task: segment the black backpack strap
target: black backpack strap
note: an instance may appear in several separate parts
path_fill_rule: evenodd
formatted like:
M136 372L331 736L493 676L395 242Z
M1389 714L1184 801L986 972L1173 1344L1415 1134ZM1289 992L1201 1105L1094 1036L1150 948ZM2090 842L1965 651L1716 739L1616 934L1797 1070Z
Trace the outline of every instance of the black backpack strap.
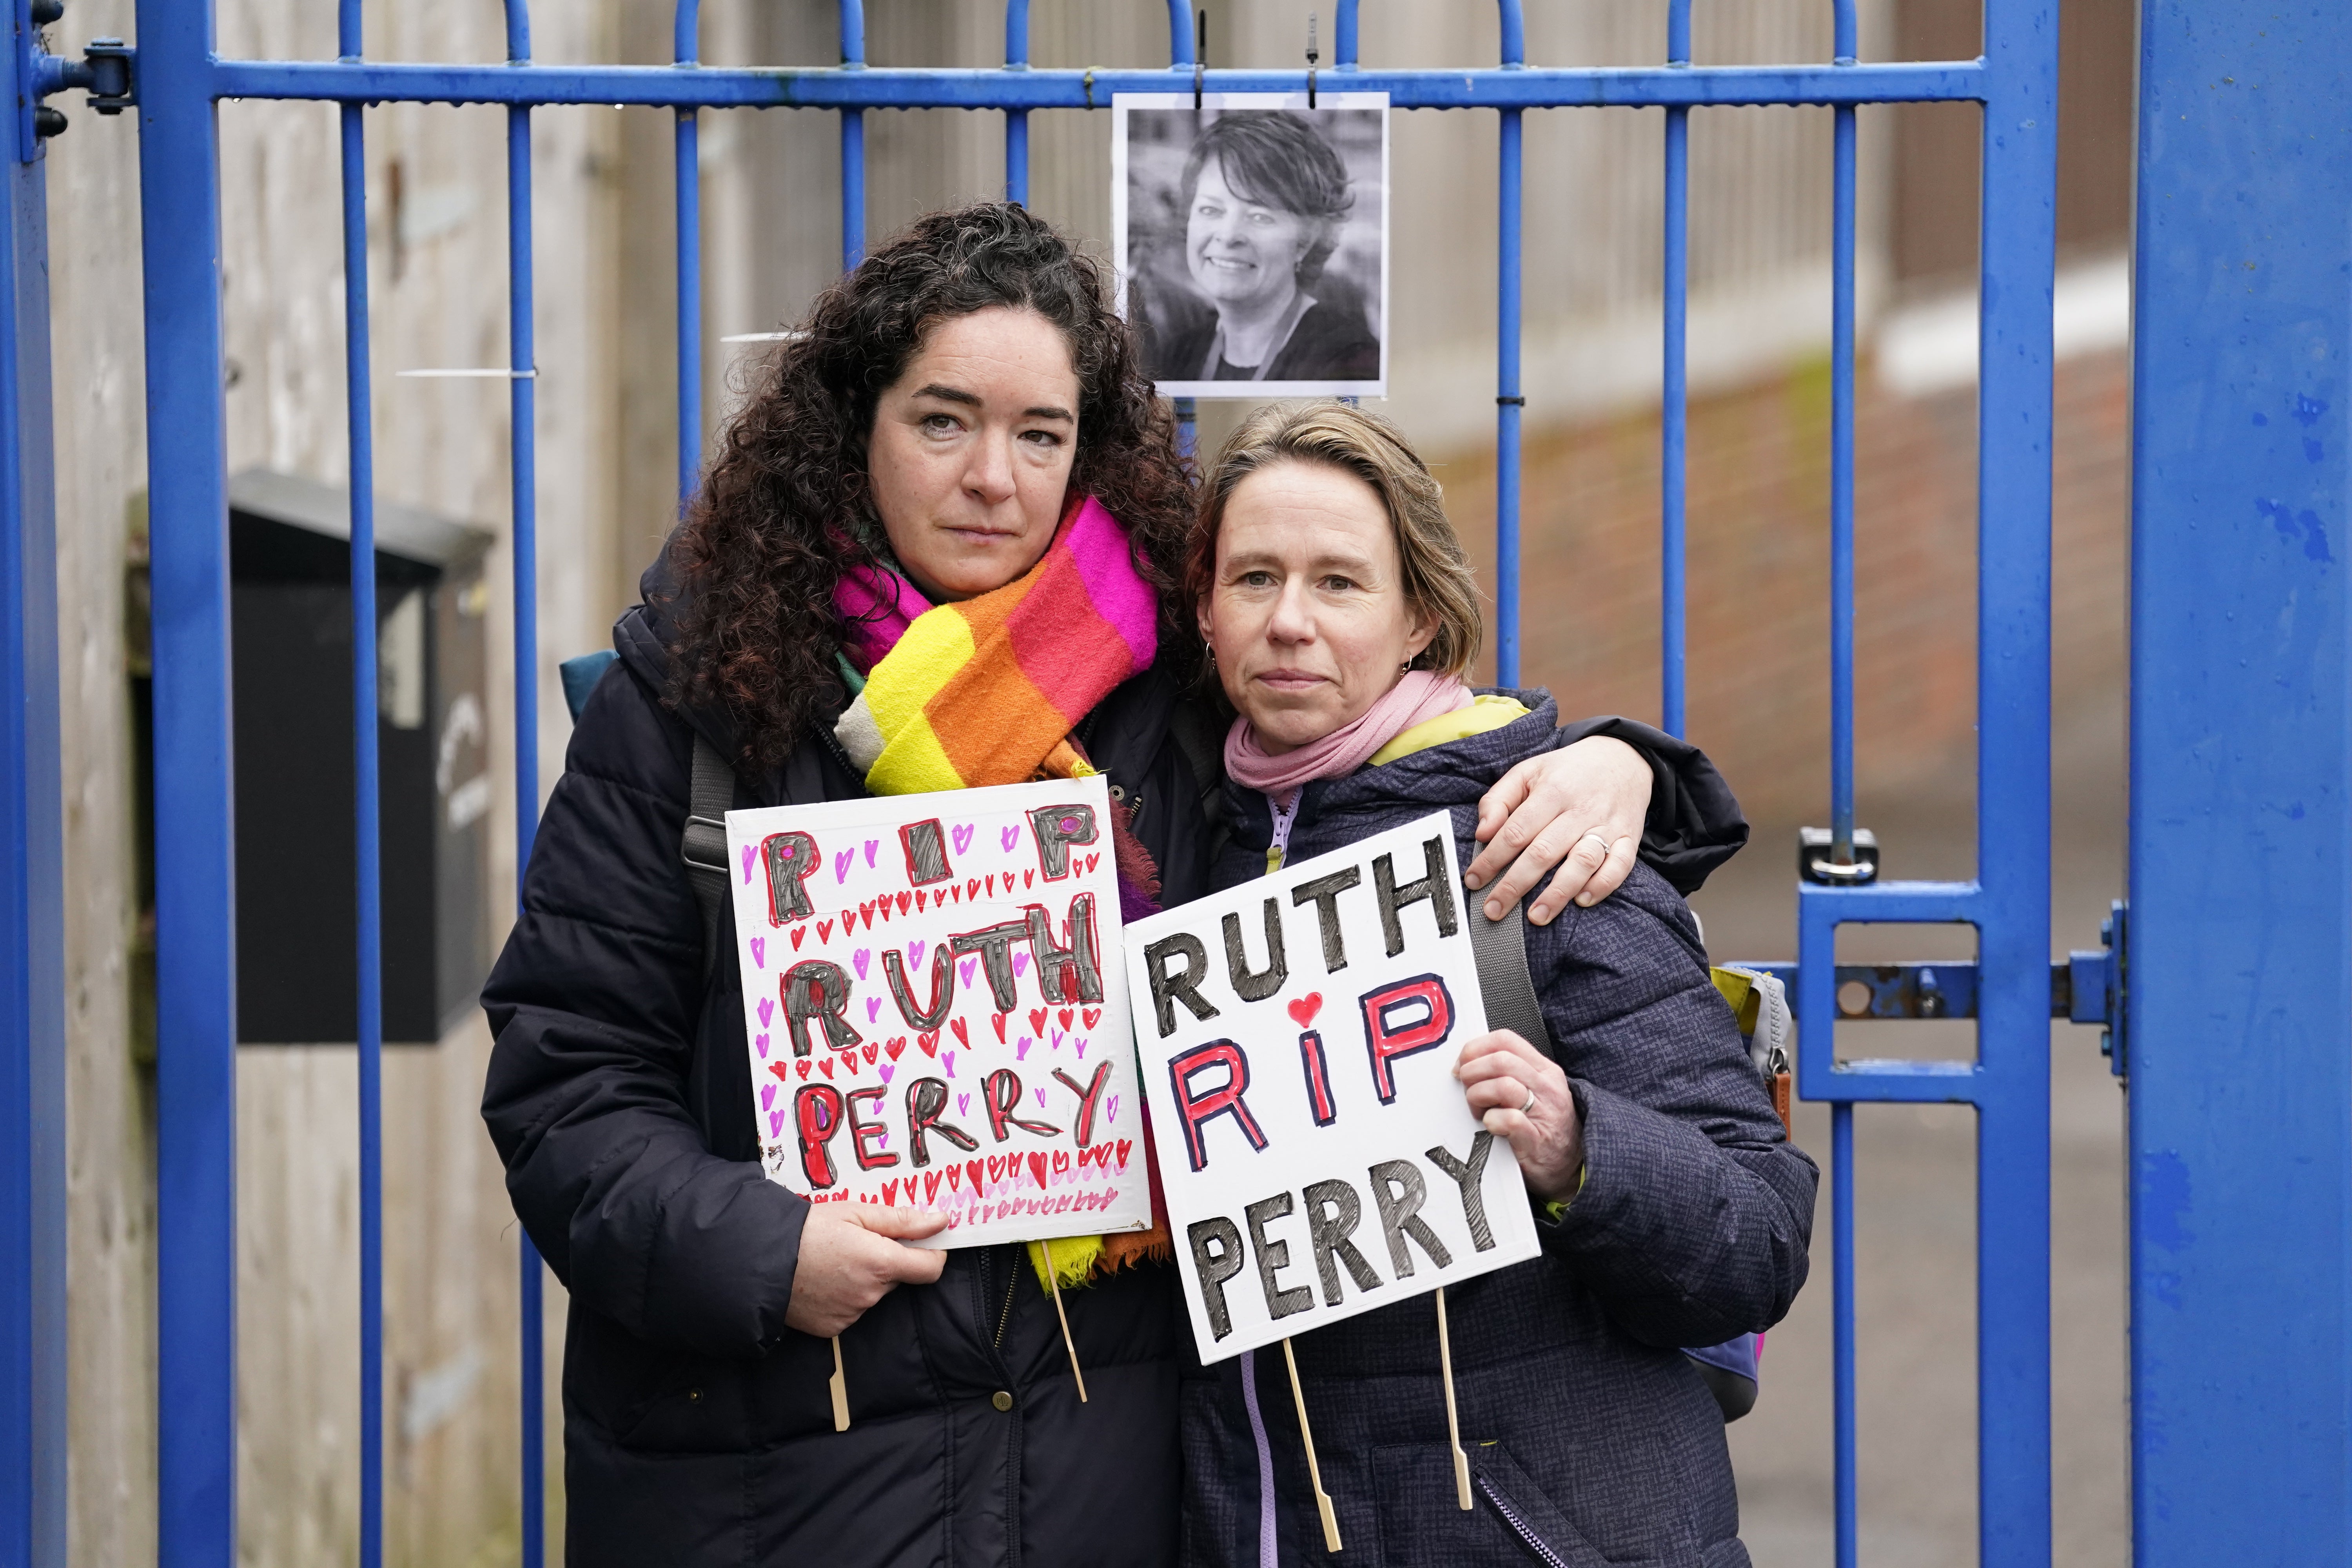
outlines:
M701 914L703 930L703 976L707 981L716 965L721 912L728 894L727 839L724 818L733 803L735 774L727 759L698 731L695 732L688 812L681 836L681 854Z
M1488 921L1481 900L1471 903L1469 923L1475 964L1484 998L1488 1029L1514 1031L1549 1056L1557 1056L1533 986L1527 950L1523 904L1516 903L1501 921Z

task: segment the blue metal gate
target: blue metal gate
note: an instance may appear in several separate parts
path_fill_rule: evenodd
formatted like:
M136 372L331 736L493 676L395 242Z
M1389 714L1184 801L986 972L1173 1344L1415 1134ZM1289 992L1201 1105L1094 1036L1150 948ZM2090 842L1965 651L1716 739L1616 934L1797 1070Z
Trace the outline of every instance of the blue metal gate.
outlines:
M1832 61L1744 68L1690 64L1690 0L1661 0L1665 61L1648 68L1543 68L1525 63L1520 0L1501 0L1502 61L1472 69L1360 69L1356 0L1338 0L1332 73L1398 107L1498 110L1501 141L1497 386L1499 679L1517 679L1521 118L1528 109L1655 107L1665 110L1663 715L1671 729L1682 717L1687 111L1696 105L1827 105L1835 109L1831 582L1833 840L1801 896L1799 1089L1833 1107L1832 1282L1836 1294L1837 1542L1841 1563L1856 1552L1853 1108L1861 1101L1946 1101L1979 1110L1979 1473L1982 1561L2013 1566L2049 1562L2048 843L2051 285L2054 265L2056 0L1987 0L1981 58L1925 65L1858 63L1856 0L1835 0ZM318 63L218 58L209 2L139 0L137 49L149 395L157 791L163 1561L226 1566L236 1546L233 822L216 114L225 99L331 100L341 107L355 647L374 646L364 161L365 106L390 101L492 103L508 108L516 757L520 848L528 857L538 798L530 116L542 105L646 104L677 112L680 429L700 430L697 112L705 108L800 107L839 116L844 264L854 265L864 231L864 110L956 106L1006 114L1006 190L1026 195L1027 116L1190 83L1222 91L1298 90L1306 72L1230 68L1202 71L1184 0L1171 0L1168 71L1029 69L1026 0L1008 0L1003 70L869 68L858 0L841 0L841 65L790 69L712 68L696 64L697 0L677 0L675 67L532 65L525 0L506 0L505 65L374 64L364 58L358 0L341 0L341 59ZM1974 101L1983 107L1978 879L1962 883L1868 883L1853 868L1853 366L1856 107L1895 101ZM26 1217L48 1212L28 1187L49 1155L22 1135L46 1114L22 1075L55 1051L54 958L36 933L56 904L55 828L40 769L54 768L54 716L12 702L0 741L0 834L37 850L0 877L10 1012L1 1026L0 1238L14 1258L33 1256ZM1973 1061L1838 1061L1831 1022L1841 922L1968 923L1979 932L1980 963L1961 987L1974 994L1980 1047ZM355 658L362 1172L362 1561L379 1561L383 1536L382 1229L374 661ZM40 1500L58 1485L35 1456L45 1434L30 1370L61 1331L32 1321L47 1288L0 1287L0 1349L26 1372L25 1401L0 1410L0 1563L53 1559L30 1541ZM10 444L37 421L0 405L0 485L15 525L0 571L9 609L46 602L15 573L38 572L45 445ZM541 1265L527 1243L522 1275L524 1562L541 1562ZM37 617L5 623L0 678L10 694L53 690L54 641ZM32 88L21 89L16 223L38 202ZM63 77L31 56L27 0L15 0L20 79L53 90ZM0 279L0 310L22 309L28 283ZM19 374L0 388L39 386L17 336ZM682 490L695 484L699 453L681 443Z

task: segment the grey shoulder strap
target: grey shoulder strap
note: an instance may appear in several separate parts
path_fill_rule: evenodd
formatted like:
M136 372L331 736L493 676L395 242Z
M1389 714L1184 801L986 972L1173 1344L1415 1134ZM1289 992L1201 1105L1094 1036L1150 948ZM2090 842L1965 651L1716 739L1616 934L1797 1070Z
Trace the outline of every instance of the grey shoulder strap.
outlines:
M733 770L724 756L697 731L695 734L688 809L681 837L681 854L701 914L703 931L702 972L706 981L715 967L721 914L728 889L725 816L732 805L735 782Z
M1501 921L1489 921L1484 913L1483 901L1470 901L1476 896L1467 895L1470 932L1489 1029L1510 1029L1550 1056L1557 1056L1532 984L1522 902L1515 905Z

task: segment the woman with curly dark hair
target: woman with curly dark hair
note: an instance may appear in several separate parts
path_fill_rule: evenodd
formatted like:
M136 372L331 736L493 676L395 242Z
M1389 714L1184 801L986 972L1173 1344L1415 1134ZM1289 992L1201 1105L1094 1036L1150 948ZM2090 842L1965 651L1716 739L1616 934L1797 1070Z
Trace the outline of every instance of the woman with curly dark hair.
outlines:
M1223 723L1194 679L1198 647L1176 582L1193 504L1169 413L1139 370L1099 266L1019 207L991 204L925 218L823 293L729 430L701 492L614 632L618 658L590 695L533 847L521 914L483 997L497 1037L484 1105L518 1215L572 1295L563 1379L570 1563L1163 1563L1175 1553L1179 1314L1150 1236L1082 1246L1087 1286L1064 1294L1091 1400L1077 1398L1052 1304L1019 1247L920 1249L942 1217L865 1205L812 1205L761 1174L730 910L701 898L692 826L740 808L1106 773L1129 909L1194 897L1206 887ZM1630 869L1655 777L1648 853L1703 868L1735 831L1702 759L1652 732L1653 764L1591 723L1491 793L1480 874L1512 900L1565 858L1534 918L1612 889ZM837 1337L853 1420L838 1431L828 1394Z

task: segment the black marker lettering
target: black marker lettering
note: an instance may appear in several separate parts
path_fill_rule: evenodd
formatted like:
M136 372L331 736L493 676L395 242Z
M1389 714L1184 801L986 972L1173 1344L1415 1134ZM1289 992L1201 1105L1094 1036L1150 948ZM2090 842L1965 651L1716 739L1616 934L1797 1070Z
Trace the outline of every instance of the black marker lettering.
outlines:
M1327 1306L1338 1307L1344 1297L1337 1265L1344 1264L1360 1291L1377 1289L1383 1282L1349 1238L1360 1220L1360 1199L1349 1183L1336 1179L1307 1184L1302 1194L1308 1223L1311 1251Z
M1203 1307L1215 1340L1230 1336L1233 1327L1224 1290L1225 1282L1239 1273L1244 1263L1240 1230L1227 1218L1214 1217L1192 1223L1188 1228L1188 1239L1194 1262Z
M1439 935L1450 937L1457 933L1458 925L1444 839L1433 837L1424 843L1426 874L1420 879L1398 887L1389 854L1375 857L1372 863L1377 900L1388 955L1393 957L1403 952L1404 942L1398 913L1406 906L1424 900L1431 902Z
M1360 868L1350 867L1299 885L1292 893L1293 907L1302 907L1311 901L1317 906L1324 960L1327 974L1347 966L1336 901L1339 893L1360 885Z
M1426 1184L1417 1167L1408 1160L1383 1162L1370 1167L1368 1173L1395 1274L1399 1279L1412 1277L1415 1268L1405 1238L1419 1244L1434 1266L1442 1269L1451 1265L1450 1252L1418 1214L1426 1198Z
M1198 987L1207 970L1206 951L1198 937L1180 932L1149 944L1144 951L1160 1037L1165 1038L1176 1032L1172 1003L1181 999L1196 1020L1207 1021L1219 1016L1219 1010L1201 997ZM1169 959L1181 958L1183 969L1171 973Z
M1278 1288L1277 1272L1290 1263L1286 1240L1270 1240L1264 1232L1267 1222L1290 1215L1295 1207L1290 1193L1284 1192L1245 1206L1244 1216L1268 1312L1275 1321L1312 1309L1315 1291L1304 1286L1285 1289Z
M1496 1245L1486 1214L1483 1191L1483 1177L1494 1140L1492 1133L1481 1130L1474 1137L1467 1163L1455 1158L1443 1145L1427 1150L1427 1157L1453 1179L1459 1188L1465 1223L1476 1251L1489 1250Z

